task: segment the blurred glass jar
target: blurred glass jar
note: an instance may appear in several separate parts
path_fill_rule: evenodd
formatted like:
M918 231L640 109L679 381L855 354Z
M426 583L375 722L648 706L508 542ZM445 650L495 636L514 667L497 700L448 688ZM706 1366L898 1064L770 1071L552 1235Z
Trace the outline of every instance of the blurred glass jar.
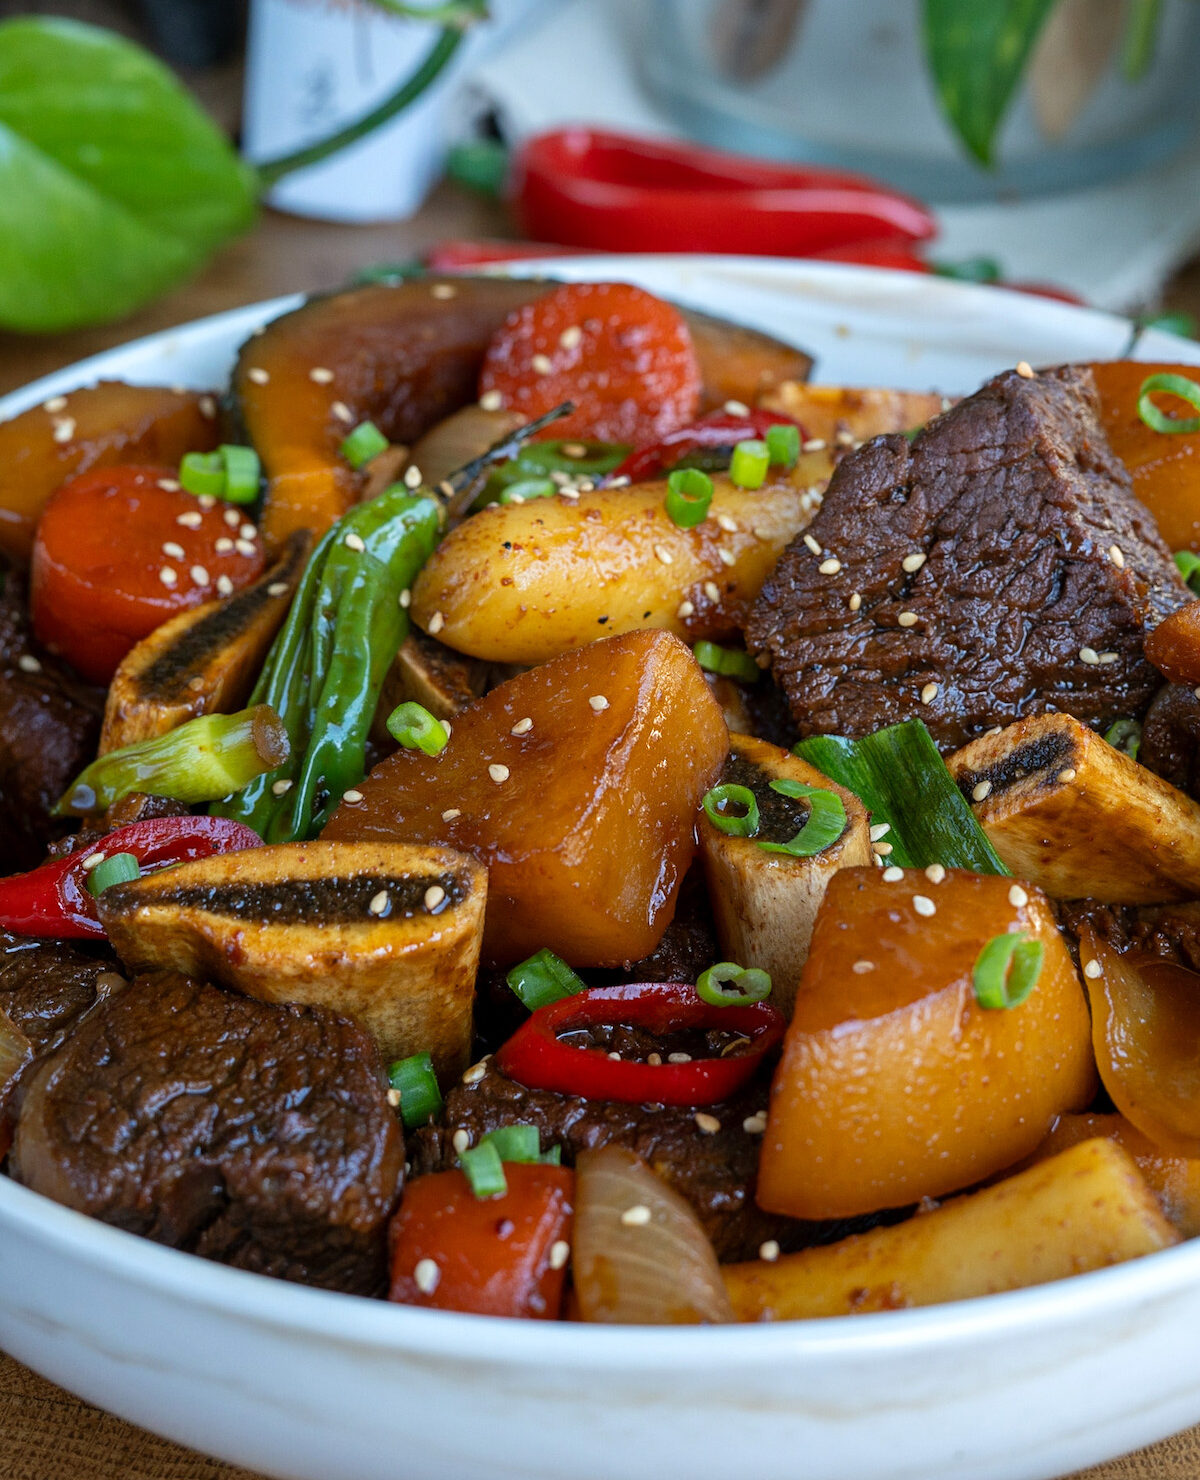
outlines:
M1125 75L1121 63L1132 5L1146 0L1061 0L1050 15L997 136L996 166L988 170L971 158L938 105L921 37L919 0L642 0L628 22L650 29L633 43L645 86L688 134L719 147L862 170L933 202L967 202L1087 187L1162 161L1194 137L1200 115L1200 5L1193 0L1162 0L1153 54L1135 81Z

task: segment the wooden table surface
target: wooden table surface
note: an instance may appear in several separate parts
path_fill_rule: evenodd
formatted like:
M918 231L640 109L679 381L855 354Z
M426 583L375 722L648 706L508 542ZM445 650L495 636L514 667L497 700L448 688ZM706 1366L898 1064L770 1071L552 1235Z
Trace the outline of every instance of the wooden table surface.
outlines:
M290 291L335 288L366 263L405 260L445 236L505 235L505 222L497 207L444 186L414 220L406 223L353 227L307 222L267 212L256 231L227 248L197 280L120 325L47 338L0 335L0 393L112 345L200 316ZM261 1480L247 1472L202 1457L142 1431L80 1401L0 1354L0 1480ZM1200 1428L1147 1450L1086 1472L1087 1480L1196 1480L1200 1473ZM1200 315L1200 260L1178 276L1167 293L1165 305Z

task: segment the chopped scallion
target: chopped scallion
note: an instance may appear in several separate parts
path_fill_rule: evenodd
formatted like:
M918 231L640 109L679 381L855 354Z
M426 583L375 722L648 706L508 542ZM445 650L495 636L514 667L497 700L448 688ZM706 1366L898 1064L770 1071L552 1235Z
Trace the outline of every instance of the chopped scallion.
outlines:
M771 789L790 798L807 800L810 808L809 816L795 835L785 843L759 842L758 846L764 851L785 854L796 857L811 857L822 851L840 838L846 827L847 819L844 805L838 794L823 788L811 787L788 778L780 778L769 783Z
M767 429L765 440L771 464L790 469L796 464L800 451L800 429L797 425L789 423L777 423Z
M757 489L765 482L771 459L767 442L756 439L747 439L736 444L733 450L730 466L730 479L737 486L748 489Z
M371 421L365 421L357 425L340 444L340 452L353 469L359 469L372 459L387 449L390 444L387 439Z
M386 727L390 735L403 747L410 749L419 749L431 757L440 754L448 742L448 734L443 724L420 704L409 701L398 705L387 718Z
M734 784L722 784L707 792L702 801L702 807L708 819L717 830L729 836L750 837L757 832L760 818L758 805L753 791L746 787ZM742 815L733 814L719 809L734 805L743 809Z
M1031 939L1021 933L1008 932L996 936L989 940L980 952L974 967L973 982L975 996L981 1007L991 1010L1007 1009L1019 1006L1028 998L1036 986L1043 963L1044 949L1041 941Z
M114 885L139 879L140 873L139 863L135 855L127 852L120 852L107 857L88 872L86 881L89 892L98 898L105 890Z
M498 1127L487 1133L481 1140L481 1144L490 1144L494 1146L502 1162L535 1163L540 1160L540 1134L537 1126L530 1124L514 1124Z
M1195 593L1200 590L1200 556L1190 550L1179 550L1174 553L1174 561L1183 579Z
M247 504L254 502L258 497L261 473L260 459L254 449L248 446L223 444L218 451L223 462L225 477L224 488L219 496L232 503Z
M475 1197L480 1200L505 1195L508 1189L500 1155L494 1143L486 1139L476 1147L464 1150L459 1156L459 1163L470 1184Z
M681 468L668 474L668 490L665 503L667 515L678 528L691 528L703 522L708 514L714 491L712 479L705 472L692 468Z
M424 1125L440 1113L444 1102L433 1069L431 1055L427 1052L422 1052L392 1063L388 1071L389 1084L400 1094L400 1111L405 1128L413 1129Z
M772 979L766 971L756 968L744 968L736 963L722 962L710 967L699 976L696 985L697 994L704 1002L714 1006L742 1006L766 1000L772 989ZM733 989L725 990L725 983Z
M757 681L761 672L751 656L739 650L725 648L708 641L702 641L695 644L693 652L698 664L707 671L749 682Z
M509 484L499 496L499 503L504 504L511 504L552 497L557 493L557 486L551 479L533 477L520 479Z
M1148 427L1160 433L1189 434L1200 432L1200 415L1188 418L1175 417L1161 410L1152 398L1155 393L1172 395L1186 402L1193 410L1200 412L1200 385L1187 377L1170 373L1158 373L1149 376L1142 382L1137 403L1139 416Z
M1122 718L1115 721L1106 732L1103 738L1111 746L1136 761L1140 747L1143 729L1139 722L1131 718Z
M179 481L184 490L196 496L221 496L225 487L225 470L223 460L218 452L206 453L189 452L180 460Z
M529 958L510 969L506 977L507 984L522 1003L532 1012L539 1008L584 990L586 984L562 959L544 947Z

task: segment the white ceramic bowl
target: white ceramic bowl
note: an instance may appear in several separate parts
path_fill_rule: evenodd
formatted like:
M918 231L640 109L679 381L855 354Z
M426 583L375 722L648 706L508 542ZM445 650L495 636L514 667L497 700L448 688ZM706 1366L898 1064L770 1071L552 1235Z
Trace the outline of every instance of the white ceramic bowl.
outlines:
M744 1475L759 1480L1043 1480L1152 1441L1200 1420L1200 1241L1110 1270L1035 1289L926 1310L725 1329L598 1328L449 1315L305 1289L204 1262L92 1222L0 1177L0 1346L55 1381L126 1418L209 1453L292 1480L665 1480L722 1480ZM562 277L620 277L788 338L816 353L819 380L966 392L1003 365L1121 356L1131 340L1127 322L1038 299L902 274L755 260L634 258L535 265ZM236 347L253 326L292 305L290 298L221 315L94 358L0 401L0 417L101 376L204 386L224 383ZM1200 362L1200 346L1151 332L1138 341L1138 356Z

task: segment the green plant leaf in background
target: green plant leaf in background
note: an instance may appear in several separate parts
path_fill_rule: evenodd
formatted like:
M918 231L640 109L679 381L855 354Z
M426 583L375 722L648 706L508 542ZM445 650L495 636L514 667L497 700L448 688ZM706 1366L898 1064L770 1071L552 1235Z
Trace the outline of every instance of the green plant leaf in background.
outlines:
M941 105L968 150L985 166L993 164L993 148L1000 124L1022 76L1029 54L1056 0L922 0L922 24L925 50Z
M249 226L255 217L256 177L168 69L136 45L103 30L68 21L27 17L0 23L0 329L46 331L108 321L130 312L188 276L219 243Z

